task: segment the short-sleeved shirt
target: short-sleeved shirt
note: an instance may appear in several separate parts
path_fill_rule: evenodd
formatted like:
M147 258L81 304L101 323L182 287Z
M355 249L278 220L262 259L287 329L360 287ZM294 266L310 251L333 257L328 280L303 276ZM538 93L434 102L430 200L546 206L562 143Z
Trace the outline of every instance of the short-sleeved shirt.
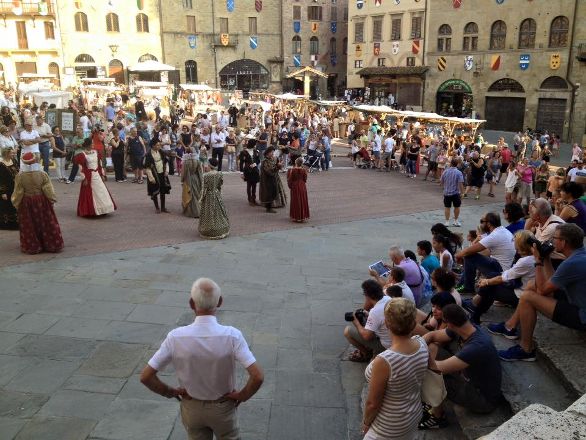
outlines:
M579 307L579 314L581 322L586 324L586 291L584 288L584 269L586 266L586 249L583 246L575 251L565 260L559 266L550 280L552 284L564 291L570 303Z
M423 258L421 262L421 266L430 274L436 269L440 267L440 263L438 259L435 255L430 254L424 258Z
M404 280L410 288L413 294L416 304L420 300L424 285L424 278L422 273L417 263L412 260L406 257L398 266L402 268L405 272L405 278Z
M503 272L501 276L503 281L511 281L520 279L522 284L521 288L515 288L515 293L519 298L526 287L529 281L535 279L535 259L533 255L530 256L522 257L509 269Z
M498 261L502 267L503 271L509 269L512 265L513 260L516 252L514 244L514 236L505 227L499 226L478 242L490 251L490 256Z
M476 331L466 340L459 340L460 350L454 355L469 365L462 372L463 377L470 382L489 402L496 403L500 400L501 396L502 373L501 366L497 351L490 337L481 327L474 325ZM449 337L453 339L460 339L455 332L448 329L445 331Z
M381 298L369 312L368 318L364 328L367 330L374 332L379 339L384 348L389 348L391 344L391 338L389 329L386 326L384 313L385 305L392 299L386 295Z
M256 362L241 332L233 327L220 325L215 316L198 316L192 324L187 326L176 328L169 333L159 349L147 364L157 371L172 363L180 385L184 388L191 397L201 400L216 400L236 389L235 364L237 360L245 369Z
M453 195L460 194L460 183L464 183L464 177L461 171L454 167L449 167L442 174L440 181L443 185L444 191L444 196L449 196Z
M395 141L391 138L387 138L384 142L384 152L386 153L390 153L392 152L395 145Z

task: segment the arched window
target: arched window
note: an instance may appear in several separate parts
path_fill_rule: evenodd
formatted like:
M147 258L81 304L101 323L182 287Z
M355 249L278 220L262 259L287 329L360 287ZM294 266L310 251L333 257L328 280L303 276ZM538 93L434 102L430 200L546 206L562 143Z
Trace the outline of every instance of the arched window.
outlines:
M348 47L347 49L348 43L348 38L344 38L343 41L343 54L346 55L347 55L348 51Z
M565 47L567 46L569 26L569 21L567 17L563 16L559 16L554 19L551 24L550 30L549 47Z
M451 52L451 40L452 30L450 26L446 24L444 24L439 27L438 33L437 48L438 52Z
M148 17L147 15L143 13L139 13L136 17L136 24L137 32L149 33L149 28Z
M519 48L535 48L536 24L534 19L528 18L521 22L519 36Z
M107 31L110 32L120 32L118 15L114 13L108 13L106 16Z
M336 55L337 53L337 43L336 38L332 37L330 40L330 42L329 53L332 55Z
M75 30L78 32L89 32L88 22L86 13L81 12L77 12L74 16L75 26Z
M478 49L478 25L473 22L469 22L464 28L463 46L463 50L467 51L470 50L474 51Z
M489 92L505 92L522 93L526 93L523 87L520 83L513 79L509 78L504 78L494 82L488 89Z
M500 50L505 49L506 39L506 33L507 31L505 21L499 20L493 23L491 28L490 43L490 47L489 45L490 50Z
M300 54L301 52L301 37L296 35L292 39L292 53L295 54Z
M318 37L314 36L310 38L310 54L313 55L319 54L319 41Z
M192 60L187 60L185 63L185 78L187 83L197 83L197 65L196 61Z
M75 63L95 63L95 61L91 55L87 54L79 54L75 59Z
M158 61L158 60L154 55L150 54L143 54L143 55L139 57L138 62L143 62L151 60L152 61Z
M560 89L566 90L568 89L568 85L565 79L561 77L557 76L547 77L541 84L540 87L542 89L555 89L562 90Z
M54 75L53 83L57 86L60 86L60 69L58 64L54 62L51 62L48 66L48 70L49 74Z
M124 71L123 64L120 60L114 59L109 62L108 77L110 78L114 78L116 82L120 84L124 84Z

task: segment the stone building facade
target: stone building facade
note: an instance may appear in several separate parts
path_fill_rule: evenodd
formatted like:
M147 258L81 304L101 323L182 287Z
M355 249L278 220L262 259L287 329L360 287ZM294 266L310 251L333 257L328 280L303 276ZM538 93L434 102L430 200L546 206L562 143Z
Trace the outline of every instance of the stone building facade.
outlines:
M582 146L586 145L586 27L578 24L586 23L586 1L577 1L577 9L573 21L574 22L570 57L569 60L569 82L573 89L573 101L572 110L569 121L569 141L581 143Z
M320 95L326 97L342 96L346 85L346 60L348 21L348 0L283 0L282 26L283 44L283 54L285 73L291 73L304 66L311 66L322 71L328 75L327 79L315 79L311 91L314 96ZM303 85L292 79L284 83L284 89L290 91L298 91L303 90Z
M283 71L283 62L281 28L282 3L280 0L234 1L200 0L161 0L162 49L164 54L164 62L179 69L179 82L184 83L206 83L213 87L248 91L261 89L270 90L280 90Z
M44 76L53 80L55 84L60 85L60 74L62 66L61 43L59 28L56 18L57 14L55 1L23 1L19 2L7 1L0 1L0 13L2 20L0 27L0 84L7 85L16 85L22 77Z
M487 121L485 129L517 131L528 127L553 131L566 139L570 138L570 118L574 101L573 87L585 70L573 75L570 67L576 64L571 49L575 42L573 37L577 0L534 0L461 2L450 0L432 0L428 2L427 40L424 63L429 67L426 78L424 106L426 110L459 116L474 113Z
M403 0L399 2L391 0L376 1L372 0L360 1L349 0L349 9L347 79L349 88L369 88L370 98L380 103L386 103L390 93L397 104L416 110L421 108L423 99L425 76L427 69L424 63L425 29L425 1L415 0Z
M162 61L158 0L117 1L101 0L58 0L59 24L62 38L65 85L74 85L79 78L87 77L91 78L114 77L119 84L128 82L127 67L148 59Z

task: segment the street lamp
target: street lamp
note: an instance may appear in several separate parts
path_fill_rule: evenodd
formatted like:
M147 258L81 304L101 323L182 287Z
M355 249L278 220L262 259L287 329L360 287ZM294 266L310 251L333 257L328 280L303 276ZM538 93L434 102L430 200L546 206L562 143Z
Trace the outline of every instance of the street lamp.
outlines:
M111 44L113 45L109 45L110 51L111 49L112 57L114 58L118 50L119 46L115 44Z

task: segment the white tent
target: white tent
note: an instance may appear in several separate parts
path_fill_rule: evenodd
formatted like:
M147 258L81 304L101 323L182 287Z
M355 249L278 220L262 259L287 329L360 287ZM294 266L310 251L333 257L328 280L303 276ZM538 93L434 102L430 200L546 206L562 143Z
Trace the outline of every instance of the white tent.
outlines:
M49 105L54 103L57 108L66 108L69 100L73 99L73 95L71 92L57 91L47 91L45 92L39 92L31 93L31 96L35 104L39 106L44 102L47 102Z
M290 93L284 93L286 94L275 95L274 94L275 98L283 100L295 100L304 98L304 96L302 95L297 95Z
M115 78L82 78L80 81L83 83L113 83L115 82Z
M209 85L203 84L180 84L180 87L185 90L202 91L211 91L220 90L210 87Z
M134 84L135 87L148 87L152 88L167 87L168 85L167 83L154 81L135 81Z
M128 67L128 71L135 72L141 72L172 71L177 70L175 67L152 60L147 60L149 61L140 62L134 65Z
M167 89L165 88L146 88L141 90L140 95L140 96L145 97L150 97L154 96L159 97L164 97L168 95L169 93Z

